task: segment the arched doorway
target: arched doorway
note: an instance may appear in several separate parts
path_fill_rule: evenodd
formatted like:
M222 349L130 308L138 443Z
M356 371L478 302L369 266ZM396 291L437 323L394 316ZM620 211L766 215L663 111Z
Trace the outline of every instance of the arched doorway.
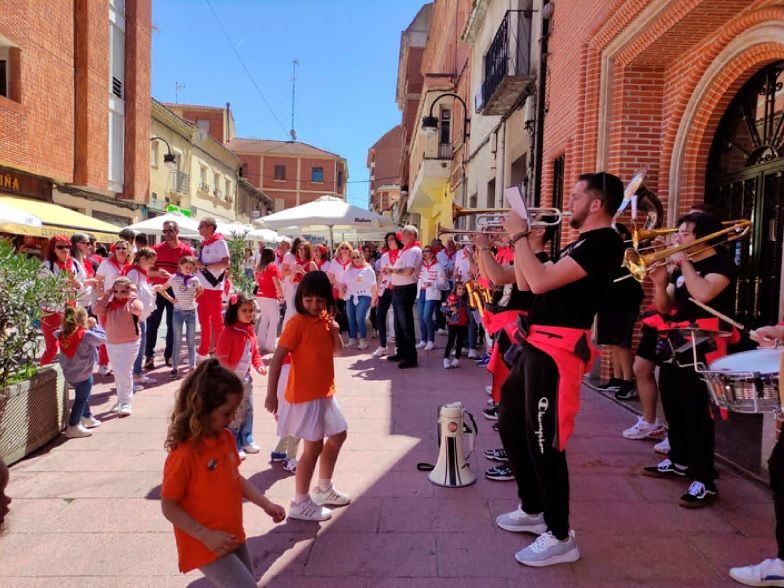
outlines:
M747 238L734 244L732 251L739 268L736 302L736 317L749 327L774 323L778 320L784 219L784 60L766 67L751 78L741 89L730 104L719 125L711 148L706 179L706 202L719 207L727 219L744 218L754 220L753 233Z

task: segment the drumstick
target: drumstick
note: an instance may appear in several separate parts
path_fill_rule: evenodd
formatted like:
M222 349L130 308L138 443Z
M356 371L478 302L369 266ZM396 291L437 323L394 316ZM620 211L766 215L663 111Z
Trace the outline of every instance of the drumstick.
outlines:
M718 318L743 331L747 328L742 324L717 311L711 307L699 301L692 297L688 297L690 301L704 310Z

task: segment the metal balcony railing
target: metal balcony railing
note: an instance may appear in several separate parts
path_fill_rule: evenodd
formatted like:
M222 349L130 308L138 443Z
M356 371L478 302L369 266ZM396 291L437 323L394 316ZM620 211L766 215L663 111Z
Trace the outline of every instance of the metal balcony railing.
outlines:
M531 11L511 10L506 12L497 32L484 57L484 78L476 99L476 110L484 114L504 114L503 110L511 100L515 101L526 88L531 80L530 69L531 25Z
M452 143L438 143L438 159L452 159Z
M189 190L189 176L187 173L175 170L171 172L171 190L178 193L183 194L187 194Z

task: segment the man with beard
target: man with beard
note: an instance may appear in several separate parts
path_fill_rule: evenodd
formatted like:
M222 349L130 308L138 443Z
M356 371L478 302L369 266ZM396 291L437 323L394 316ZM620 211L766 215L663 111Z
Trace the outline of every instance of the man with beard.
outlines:
M497 517L496 524L505 531L535 533L539 538L515 555L518 563L538 567L576 561L581 556L569 524L569 483L565 446L574 426L574 419L579 406L579 392L582 376L590 367L597 353L591 344L591 327L600 301L622 261L623 242L610 223L623 198L623 185L616 176L602 172L580 175L570 199L571 227L579 231L578 239L562 250L555 264L544 264L539 260L526 237L530 233L528 222L512 211L507 214L504 225L514 247L514 265L518 288L531 291L536 295L529 311L528 320L518 322L519 353L501 391L502 400L498 416L501 436L517 484L520 508Z

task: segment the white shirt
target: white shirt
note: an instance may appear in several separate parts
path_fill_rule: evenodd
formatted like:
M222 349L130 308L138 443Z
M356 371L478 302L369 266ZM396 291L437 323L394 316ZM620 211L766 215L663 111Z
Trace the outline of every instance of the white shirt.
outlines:
M84 283L86 276L82 263L74 259L73 262L73 275L74 279L78 284L78 290L73 294L78 306L85 306L90 303L89 299L85 296L85 290ZM39 277L44 277L53 275L56 276L62 271L56 262L52 262L44 260L39 271ZM62 306L58 308L44 309L53 312L62 312L65 308Z
M197 291L196 285L200 283L196 275L189 277L186 286L185 277L179 274L174 274L168 282L173 292L175 301L174 308L181 310L196 310L196 302L195 298Z
M419 297L421 291L425 289L425 300L440 300L442 288L445 281L445 276L443 268L437 261L433 261L430 267L423 262L420 267L417 284L417 297ZM428 287L424 288L425 281L429 283Z
M451 256L447 253L446 249L443 249L437 253L436 258L439 263L442 267L447 275L451 276L454 271L455 261L458 251L454 251Z
M396 270L408 268L413 268L414 272L410 275L406 275L398 273L394 273L390 274L390 280L392 285L397 286L403 286L416 284L418 279L419 266L422 258L422 249L416 246L402 249L395 263L392 267Z
M224 239L219 239L208 245L203 245L199 254L199 260L206 265L217 263L226 258L230 257L228 246ZM222 291L224 288L224 282L226 275L227 269L222 269L211 272L216 279L223 276L215 286L211 284L202 273L202 269L197 271L198 278L202 286L208 290L217 290Z
M379 288L378 295L380 297L390 285L390 278L389 274L384 274L382 269L390 265L389 253L388 251L383 253L375 265L375 270L378 277L378 284Z
M462 249L456 253L454 257L454 269L453 280L464 282L470 278L470 270L471 262L469 254L466 249Z
M332 260L328 269L328 273L332 275L338 290L340 290L339 286L344 283L344 276L346 269L348 269L351 264L350 260L344 264L336 258ZM345 296L343 299L346 300Z
M376 283L376 275L371 265L366 264L362 267L358 268L351 264L343 274L343 282L346 286L346 299L353 299L356 305L360 296L372 296L372 291L373 287Z
M111 262L109 258L102 261L96 271L96 277L103 277L103 287L104 293L108 293L112 289L115 279L121 276L121 272L116 265Z

